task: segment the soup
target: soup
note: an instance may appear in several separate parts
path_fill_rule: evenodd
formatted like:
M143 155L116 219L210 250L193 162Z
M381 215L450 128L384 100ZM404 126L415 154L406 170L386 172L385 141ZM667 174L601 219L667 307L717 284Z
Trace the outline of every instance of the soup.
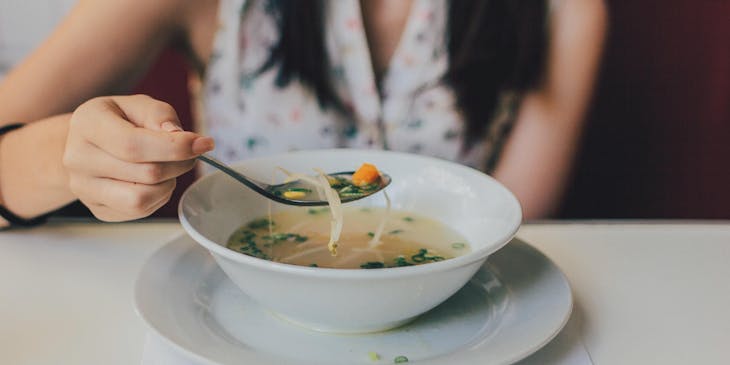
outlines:
M440 261L468 253L471 249L463 237L447 226L437 221L411 212L395 210L388 211L384 208L368 208L347 206L342 208L345 223L339 238L339 243L336 255L332 255L328 247L331 230L331 217L329 208L290 209L272 214L270 221L268 216L253 220L236 230L229 239L226 247L250 256L282 263L306 266L355 269L361 268L368 269L417 265ZM385 226L378 240L374 242L376 231L386 215Z
M282 168L278 169L287 176L288 183L282 184L282 189L275 189L273 193L288 199L302 199L316 192L320 199L325 199L329 205L331 214L333 219L330 223L330 234L327 246L332 255L337 255L337 248L343 225L342 198L356 200L371 194L383 187L383 177L374 165L364 162L359 169L352 174L336 175L328 175L320 169L315 169L317 176L309 176L299 173L292 173ZM384 228L385 219L381 219L380 223L372 239L371 244L379 240ZM390 208L390 200L387 193L382 191L387 202L387 210L383 218L385 218ZM302 186L311 186L313 189Z

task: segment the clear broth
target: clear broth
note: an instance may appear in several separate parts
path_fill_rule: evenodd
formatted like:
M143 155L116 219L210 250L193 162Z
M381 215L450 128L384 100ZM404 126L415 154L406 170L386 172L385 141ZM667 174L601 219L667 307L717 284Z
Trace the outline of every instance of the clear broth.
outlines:
M363 268L368 269L417 265L440 261L470 253L470 247L464 238L452 229L437 221L411 212L395 210L387 212L385 208L344 207L344 228L340 238L336 256L331 255L327 247L329 241L331 216L328 208L292 209L271 214L271 226L267 217L258 218L243 225L230 236L226 247L247 255L277 262L305 266L353 269ZM384 232L377 243L370 245L374 234L384 214L388 214Z

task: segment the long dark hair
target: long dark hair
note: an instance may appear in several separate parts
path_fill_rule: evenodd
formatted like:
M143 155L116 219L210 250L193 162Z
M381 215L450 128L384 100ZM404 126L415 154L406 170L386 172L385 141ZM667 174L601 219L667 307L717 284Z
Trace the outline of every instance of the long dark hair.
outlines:
M547 10L546 0L451 0L449 4L448 25L448 48L449 68L444 80L453 88L466 123L465 141L468 146L484 134L494 114L500 94L504 91L524 92L540 83L543 72L547 38L546 34ZM329 65L324 40L324 0L269 0L268 9L275 15L281 36L261 70L265 71L276 65L280 66L276 81L277 85L283 87L296 78L314 91L321 107L344 111L330 81Z

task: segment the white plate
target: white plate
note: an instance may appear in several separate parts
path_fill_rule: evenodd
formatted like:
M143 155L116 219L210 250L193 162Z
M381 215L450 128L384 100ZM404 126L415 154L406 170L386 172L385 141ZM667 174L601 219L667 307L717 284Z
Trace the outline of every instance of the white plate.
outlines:
M572 296L567 280L557 267L539 251L516 239L491 256L470 282L449 300L405 326L382 333L359 335L340 335L316 332L292 324L275 316L255 303L230 282L206 251L184 234L160 249L146 262L137 280L135 296L137 311L150 328L173 347L202 364L215 365L242 364L280 365L287 364L374 364L368 354L375 351L381 358L380 363L390 363L398 355L408 356L410 363L463 365L472 364L507 364L520 360L536 351L552 339L568 321L572 307Z

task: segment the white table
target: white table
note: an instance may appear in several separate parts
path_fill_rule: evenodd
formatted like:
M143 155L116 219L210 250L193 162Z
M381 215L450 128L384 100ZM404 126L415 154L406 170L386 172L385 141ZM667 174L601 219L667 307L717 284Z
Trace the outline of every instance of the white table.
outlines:
M548 222L525 225L517 235L542 250L562 268L573 286L583 341L596 364L730 364L730 223L684 222L621 222L568 223ZM132 296L135 276L150 253L183 231L176 222L101 224L78 222L59 222L28 231L0 232L0 364L24 365L31 364L119 364L139 364L146 328L133 311Z

